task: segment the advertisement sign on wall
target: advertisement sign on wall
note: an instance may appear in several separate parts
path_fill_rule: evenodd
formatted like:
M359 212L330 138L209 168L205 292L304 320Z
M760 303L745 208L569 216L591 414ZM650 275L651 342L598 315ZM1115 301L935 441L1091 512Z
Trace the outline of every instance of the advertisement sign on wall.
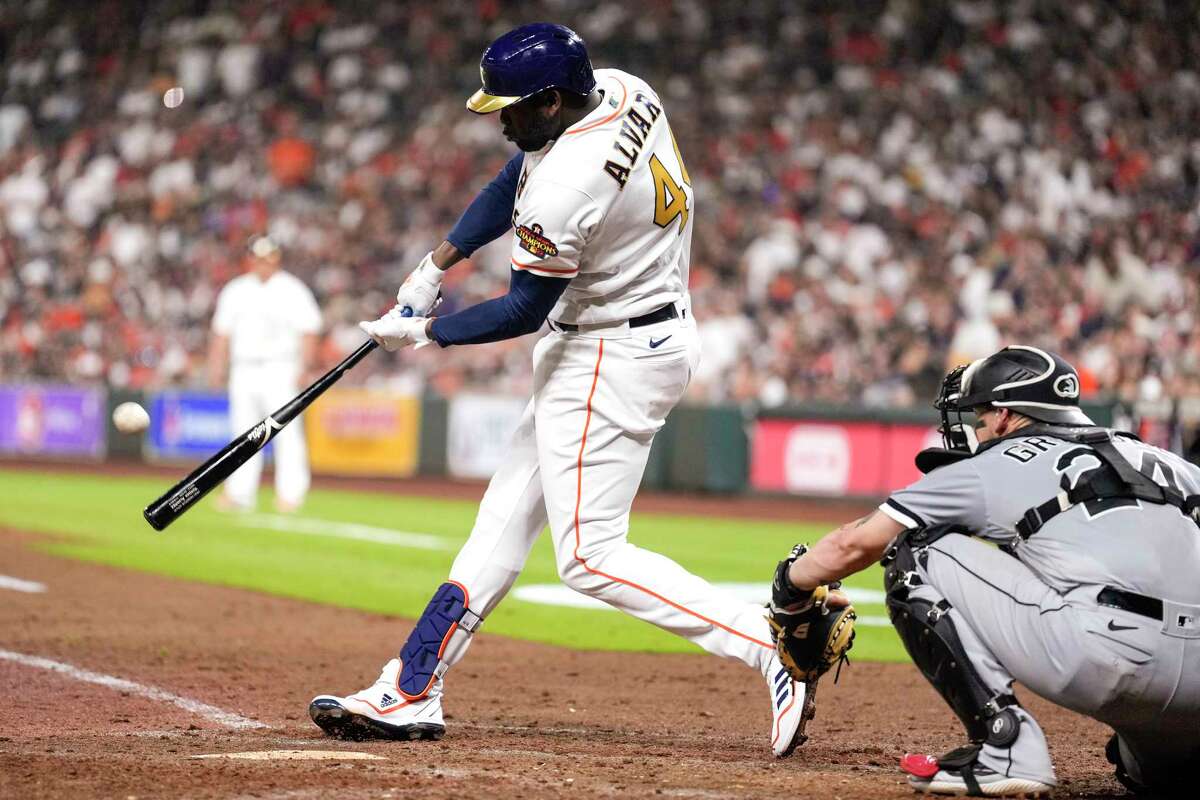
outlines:
M419 397L389 392L354 388L333 388L320 397L304 414L310 462L314 472L325 474L372 476L408 476L416 473L418 463L420 410Z
M157 458L199 460L207 458L228 444L233 436L229 418L229 405L227 396L222 394L188 391L167 391L152 397L149 409L151 424L147 434L147 442L150 453Z
M30 385L0 388L0 452L29 455L77 456L100 457L104 455L104 394L102 390Z
M883 496L916 480L921 475L912 461L917 452L925 447L939 445L941 441L934 428L922 425L869 422L850 422L761 418L755 422L752 445L750 484L755 490L798 494Z
M508 458L513 434L519 423L528 399L471 394L455 396L450 402L448 415L447 454L448 471L453 476L467 478L489 478Z

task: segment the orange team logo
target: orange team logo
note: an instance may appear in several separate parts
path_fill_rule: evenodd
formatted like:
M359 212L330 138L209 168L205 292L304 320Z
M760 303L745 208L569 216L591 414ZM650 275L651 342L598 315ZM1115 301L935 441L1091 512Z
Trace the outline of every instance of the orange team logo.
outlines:
M516 235L522 248L540 258L554 257L558 255L558 249L554 242L544 236L542 225L534 224L530 226L520 225L516 230Z

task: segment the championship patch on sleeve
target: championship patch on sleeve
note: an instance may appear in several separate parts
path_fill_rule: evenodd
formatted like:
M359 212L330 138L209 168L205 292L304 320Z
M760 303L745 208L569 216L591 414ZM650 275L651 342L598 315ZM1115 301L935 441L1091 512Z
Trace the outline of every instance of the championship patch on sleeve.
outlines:
M540 258L556 257L559 252L556 244L544 235L542 226L536 223L531 226L521 225L517 227L515 232L521 247L532 254Z

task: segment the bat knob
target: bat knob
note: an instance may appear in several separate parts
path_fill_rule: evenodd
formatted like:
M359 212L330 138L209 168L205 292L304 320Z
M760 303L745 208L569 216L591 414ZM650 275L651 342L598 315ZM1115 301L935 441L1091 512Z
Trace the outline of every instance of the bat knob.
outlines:
M411 306L405 306L401 311L401 317L412 317L414 312Z

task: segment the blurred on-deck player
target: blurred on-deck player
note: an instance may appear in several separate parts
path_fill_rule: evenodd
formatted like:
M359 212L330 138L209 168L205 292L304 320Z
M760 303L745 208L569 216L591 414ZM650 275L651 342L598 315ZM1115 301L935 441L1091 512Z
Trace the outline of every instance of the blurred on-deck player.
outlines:
M777 567L771 613L805 601L814 589L883 559L889 615L914 662L963 723L969 743L942 756L906 755L902 764L917 791L975 796L1044 795L1057 783L1043 730L1012 693L1013 680L1051 701L1101 721L1115 729L1105 754L1126 787L1154 795L1195 796L1195 788L1184 778L1200 757L1200 468L1175 455L1095 424L1078 406L1079 380L1075 369L1056 355L1029 346L1011 346L948 374L938 400L946 447L923 450L916 463L927 475L891 496L872 515L842 527L806 551L801 545ZM974 412L975 427L966 426L963 415Z
M627 540L630 510L655 434L683 394L699 361L699 342L687 295L694 194L661 100L644 80L617 69L593 70L582 39L564 26L540 23L520 27L493 41L481 59L482 87L466 104L476 114L498 113L503 133L522 150L476 198L441 245L425 257L399 290L396 309L363 329L389 350L434 340L442 347L497 341L537 331L548 319L550 331L534 348L534 393L517 428L507 464L491 479L472 533L404 645L372 686L347 697L320 695L310 705L312 720L333 736L436 740L443 734L443 673L462 658L476 629L512 587L539 533L549 523L560 577L568 586L694 642L710 652L742 660L766 678L774 711L770 739L775 755L788 755L800 741L812 708L812 694L780 668L763 608L728 597L663 556L638 548ZM514 227L509 294L448 316L430 318L444 270Z
M247 429L297 395L302 376L313 364L317 335L321 326L321 314L312 292L297 277L281 269L282 255L279 245L264 235L250 239L246 256L250 269L224 286L219 294L212 324L213 335L209 355L210 382L214 387L222 384L227 369L231 424L236 433ZM293 511L302 504L311 482L302 424L296 419L274 438L276 504L279 511ZM226 510L252 510L256 504L256 494L263 467L261 452L230 476L217 503Z

